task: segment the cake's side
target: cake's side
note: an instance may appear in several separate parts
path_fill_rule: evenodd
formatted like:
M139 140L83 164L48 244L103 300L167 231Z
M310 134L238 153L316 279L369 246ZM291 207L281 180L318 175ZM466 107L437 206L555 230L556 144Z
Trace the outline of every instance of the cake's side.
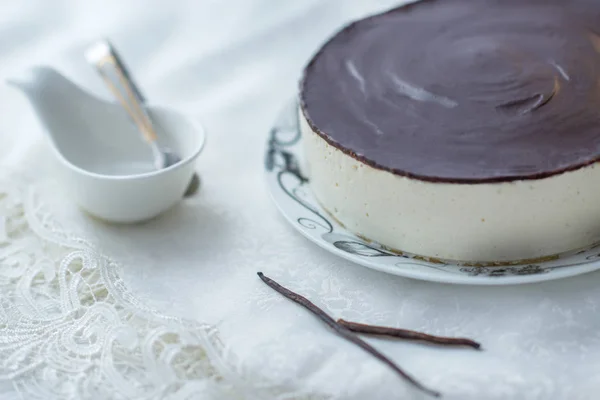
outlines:
M350 230L388 247L429 257L476 262L500 262L536 258L575 249L592 244L600 239L600 166L596 164L545 179L496 183L462 184L427 182L400 176L364 164L331 145L311 129L301 110L300 121L306 160L310 167L311 189L324 207Z

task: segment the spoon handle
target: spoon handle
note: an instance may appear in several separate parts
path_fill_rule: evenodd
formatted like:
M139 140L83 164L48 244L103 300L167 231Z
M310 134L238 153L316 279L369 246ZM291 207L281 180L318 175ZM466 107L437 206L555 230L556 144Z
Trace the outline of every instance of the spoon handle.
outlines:
M146 99L141 91L132 76L129 72L129 70L123 62L119 54L112 44L107 39L102 42L108 47L109 51L112 56L117 67L123 74L126 80L129 84L131 88L138 100L140 104L146 104Z
M153 143L157 140L157 136L153 126L151 118L142 104L141 94L135 85L131 80L127 71L123 69L123 65L115 55L114 50L107 42L100 42L95 46L86 54L88 61L94 65L103 79L105 83L114 96L121 104L140 131L143 135L146 141Z

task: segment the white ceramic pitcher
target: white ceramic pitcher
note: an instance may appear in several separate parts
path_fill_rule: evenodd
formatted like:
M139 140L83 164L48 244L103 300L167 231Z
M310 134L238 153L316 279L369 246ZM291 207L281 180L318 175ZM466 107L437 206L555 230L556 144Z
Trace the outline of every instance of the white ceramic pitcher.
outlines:
M94 96L49 67L36 67L26 71L22 76L6 81L25 94L43 125L58 161L61 180L68 188L75 201L85 210L98 218L112 222L127 223L143 221L155 217L180 201L194 172L194 164L204 145L205 137L202 127L191 119L173 110L161 107L149 106L148 110L156 127L160 142L178 152L182 158L180 162L164 169L156 170L153 163L153 155L120 105L104 101Z

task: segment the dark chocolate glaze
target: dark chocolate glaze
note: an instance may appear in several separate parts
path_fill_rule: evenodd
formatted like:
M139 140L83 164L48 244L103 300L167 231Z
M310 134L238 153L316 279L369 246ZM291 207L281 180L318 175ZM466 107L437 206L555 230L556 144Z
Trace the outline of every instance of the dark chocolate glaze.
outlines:
M422 0L348 25L325 44L307 66L301 84L301 108L311 127L328 142L364 163L400 175L435 182L473 183L496 182L543 178L589 165L600 159L600 0Z

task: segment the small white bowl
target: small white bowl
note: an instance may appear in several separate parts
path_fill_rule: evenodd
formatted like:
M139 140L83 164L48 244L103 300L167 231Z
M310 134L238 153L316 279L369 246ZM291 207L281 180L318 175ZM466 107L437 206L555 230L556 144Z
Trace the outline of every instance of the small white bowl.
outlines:
M183 160L165 169L153 170L152 156L149 151L143 158L134 157L135 153L131 153L132 157L123 160L93 157L79 165L74 164L58 152L64 182L69 188L75 200L84 210L103 220L120 223L132 223L151 219L169 209L181 200L192 178L196 161L205 143L204 130L198 123L170 109L155 107L148 108L154 122L170 135L169 145ZM122 171L141 171L127 174ZM136 146L143 149L145 142Z
M173 150L181 157L181 161L167 168L159 170L154 169L152 152L119 104L104 101L88 93L49 67L36 67L17 79L9 79L9 83L22 90L30 101L44 127L58 162L60 177L75 202L88 213L103 220L119 223L134 223L154 218L173 206L181 200L194 173L195 163L205 143L204 129L193 119L171 109L157 106L147 107L159 136L158 143Z

